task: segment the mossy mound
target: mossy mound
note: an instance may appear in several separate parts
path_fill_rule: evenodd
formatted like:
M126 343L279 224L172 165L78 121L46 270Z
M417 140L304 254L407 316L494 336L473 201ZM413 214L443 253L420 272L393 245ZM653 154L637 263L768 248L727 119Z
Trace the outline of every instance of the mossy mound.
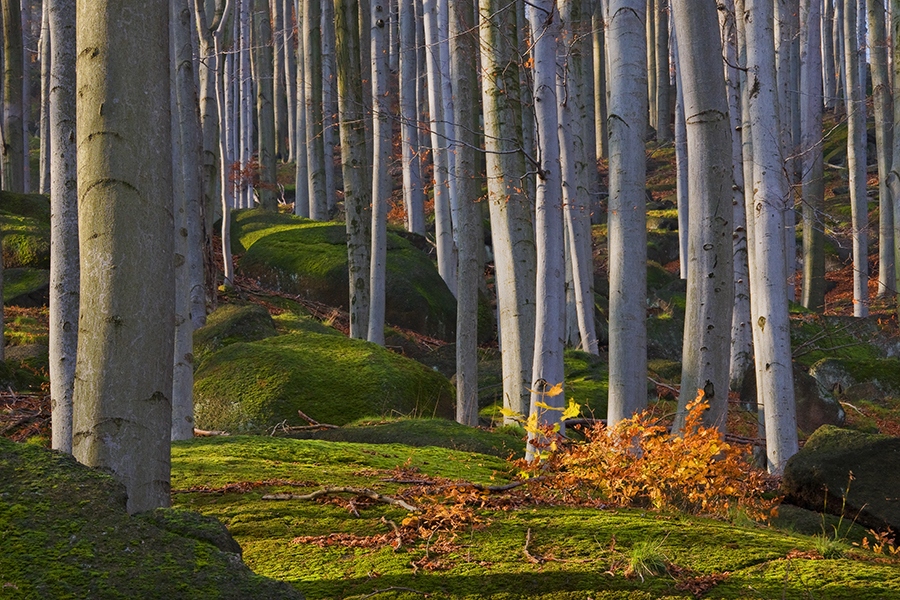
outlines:
M193 337L195 364L199 365L205 357L223 347L234 343L256 341L277 335L274 322L268 311L259 305L249 304L224 304L208 316L206 325L194 331Z
M240 599L303 598L287 585L252 574L236 554L221 551L210 538L210 532L218 530L217 542L222 544L229 536L208 517L188 515L183 511L160 510L148 515L129 516L125 509L125 489L110 477L77 464L72 457L30 445L19 444L0 438L0 535L4 542L0 557L0 595L4 598L180 599L199 598ZM237 547L232 539L230 549Z
M49 270L29 268L12 268L3 270L3 305L26 307L37 307L49 305Z
M339 336L306 332L298 332L251 342L234 343L209 355L198 368L195 377L195 417L198 428L237 432L259 432L285 422L289 425L306 425L298 415L298 409L320 422L341 425L363 417L395 414L452 417L454 400L453 389L446 378L416 362L369 343Z
M345 225L333 222L316 222L292 216L258 210L235 212L233 234L236 251L246 250L238 265L242 274L257 280L267 287L343 309L348 310L349 290ZM455 337L456 317L456 302L430 259L403 237L389 232L387 238L386 291L386 322L436 338L449 341Z
M479 428L468 427L447 419L417 418L389 418L376 420L366 419L359 420L337 429L291 433L289 436L300 439L316 439L337 442L347 442L377 444L402 444L413 447L440 447L465 452L474 452L506 458L510 456L521 457L524 453L524 438L509 431L494 432Z
M0 362L0 386L3 390L8 387L21 392L30 391L37 392L48 381L49 363L49 348L41 343L9 346L5 350L5 361Z
M15 194L3 191L0 195L0 238L2 238L2 253L3 263L7 268L28 267L43 269L49 269L50 236L50 205L48 196L33 194Z
M789 460L786 466L782 485L788 501L799 506L812 510L840 514L868 527L900 529L900 508L896 500L900 495L900 438L862 433L830 426L823 426L812 435L801 450Z

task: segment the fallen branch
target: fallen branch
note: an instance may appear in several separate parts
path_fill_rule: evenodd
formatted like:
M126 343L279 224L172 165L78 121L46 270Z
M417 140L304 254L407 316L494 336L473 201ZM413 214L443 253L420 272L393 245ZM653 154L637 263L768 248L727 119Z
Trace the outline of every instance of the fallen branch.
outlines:
M199 437L206 437L227 436L231 435L227 432L223 431L207 430L203 430L195 428L194 427L193 432L194 436Z
M331 424L327 424L321 423L310 417L300 410L297 410L299 416L311 424L308 426L303 426L291 427L288 429L294 430L315 429L319 428L330 429L338 429L339 426Z
M532 563L537 564L541 564L546 561L544 558L538 555L534 555L529 551L529 547L532 541L532 532L531 527L527 529L525 544L523 548L523 553L527 560Z
M461 482L445 484L425 479L408 479L386 478L380 480L384 482L412 485L432 486L439 489L456 488L471 488L479 491L493 493L498 493L510 490L528 484L543 481L547 478L543 475L523 480L517 481L502 485L491 486L487 485L468 482Z
M343 487L326 487L307 494L302 495L285 493L263 495L262 500L313 500L323 496L335 494L351 494L368 497L373 500L384 503L401 507L410 512L418 512L420 509L400 499L384 495L367 488Z

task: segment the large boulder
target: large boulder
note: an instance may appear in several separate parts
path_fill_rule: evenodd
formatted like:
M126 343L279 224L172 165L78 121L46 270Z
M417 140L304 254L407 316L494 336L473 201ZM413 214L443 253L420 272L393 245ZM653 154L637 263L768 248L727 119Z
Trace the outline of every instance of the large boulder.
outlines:
M865 526L883 530L888 527L900 532L900 442L900 438L864 433L824 425L810 437L803 448L787 462L782 483L785 501L811 510L840 514Z
M845 414L840 404L831 393L822 386L798 364L793 363L793 373L797 426L800 431L808 435L824 425L843 425ZM757 404L757 389L755 371L751 366L745 374L740 392L741 405L755 407Z
M42 269L49 269L50 238L50 205L48 196L34 194L26 195L1 191L0 196L0 238L2 238L2 255L3 263L6 268L28 267Z
M23 267L4 269L3 294L3 305L29 308L47 306L49 302L49 289L50 273L48 269L39 269Z
M195 373L195 421L198 428L242 432L260 432L280 424L303 425L308 424L298 416L298 410L320 422L341 425L365 416L400 415L453 417L455 395L447 378L415 361L396 354L374 344L337 335L299 331L251 342L234 343L209 354Z
M237 266L241 273L269 287L348 311L349 287L345 224L333 222L319 222L257 209L235 213L233 235L236 252L244 252ZM451 342L455 338L456 316L456 300L428 256L403 237L389 232L387 238L386 284L386 323Z
M256 341L277 335L274 322L268 311L261 306L253 304L223 304L215 311L208 315L206 325L196 330L193 335L194 365L199 366L205 357L223 347L234 343Z
M0 553L0 595L4 598L90 598L98 600L132 598L174 600L200 598L241 600L278 598L301 599L302 595L288 585L255 575L240 559L240 547L217 520L188 511L164 509L135 516L127 514L125 489L109 476L78 464L71 456L0 438L0 535L4 551Z

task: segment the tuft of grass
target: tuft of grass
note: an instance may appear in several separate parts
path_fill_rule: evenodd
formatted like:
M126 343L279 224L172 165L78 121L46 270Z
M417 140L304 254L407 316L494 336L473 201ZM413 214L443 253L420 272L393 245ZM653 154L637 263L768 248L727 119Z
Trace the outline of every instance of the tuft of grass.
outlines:
M645 577L660 576L667 572L669 561L663 550L664 539L651 539L640 541L633 545L627 556L628 562L625 575L629 577L637 577L643 582Z

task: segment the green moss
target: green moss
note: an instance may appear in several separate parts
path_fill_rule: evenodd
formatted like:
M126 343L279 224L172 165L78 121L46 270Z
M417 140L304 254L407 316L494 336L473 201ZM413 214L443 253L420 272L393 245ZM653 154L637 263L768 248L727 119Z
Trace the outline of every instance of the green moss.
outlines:
M186 537L155 525L151 519L129 516L125 510L125 490L110 477L77 464L70 456L0 439L0 533L3 539L3 551L0 555L0 596L7 598L185 599L192 598L289 598L298 596L283 585L254 575L238 560L195 536Z
M606 362L598 356L572 349L567 349L564 354L565 382L566 398L581 404L583 413L589 416L605 416L607 411L608 387L608 367Z
M195 416L198 427L234 431L262 431L286 420L288 424L306 424L297 415L298 408L318 421L340 425L361 417L393 414L451 416L453 392L446 378L416 362L369 343L340 336L301 332L248 343L235 343L212 354L200 366L195 375Z
M3 263L7 268L28 267L43 269L49 269L50 227L49 197L35 194L28 195L0 192L0 238L2 238L2 249Z
M346 310L349 302L349 289L345 225L336 223L322 223L256 210L235 213L233 237L241 247L248 249L238 264L241 272L272 288ZM456 322L455 300L428 256L399 235L389 232L387 244L386 283L386 322L444 340L453 340Z
M3 304L8 305L34 305L38 302L29 300L29 296L36 295L43 297L47 294L46 290L49 285L49 270L30 268L5 268L3 276Z
M260 306L252 304L238 304L231 303L222 305L208 316L206 325L194 331L193 337L195 362L198 367L208 355L223 347L239 342L257 341L277 335L273 320L266 309Z

